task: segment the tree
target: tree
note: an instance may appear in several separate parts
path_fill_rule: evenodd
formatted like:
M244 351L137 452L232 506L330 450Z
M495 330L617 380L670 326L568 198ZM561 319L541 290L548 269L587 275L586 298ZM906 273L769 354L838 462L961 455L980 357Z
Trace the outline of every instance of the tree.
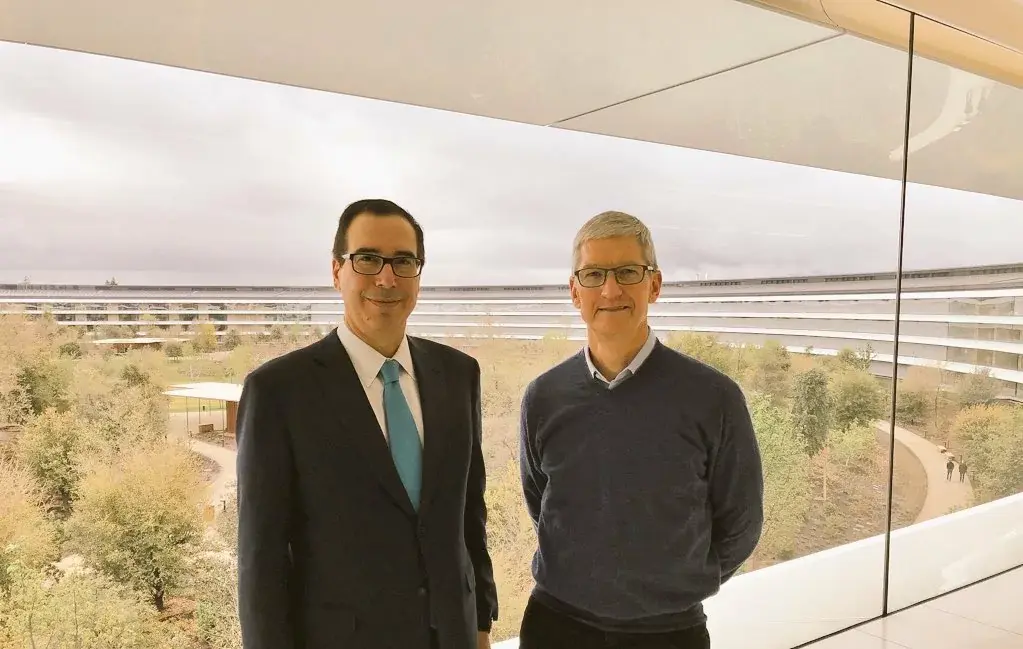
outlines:
M957 384L957 393L960 407L968 407L986 403L994 399L998 394L1000 389L998 380L991 377L991 372L989 368L979 368L972 373L963 376Z
M196 599L195 618L199 639L209 647L219 649L242 649L240 621L238 611L237 570L237 558L228 552L208 552L198 557L194 566Z
M127 387L140 387L150 385L151 379L149 374L134 363L129 363L122 369L120 377Z
M169 403L158 387L152 385L136 386L109 391L93 402L90 410L82 413L95 432L93 443L89 448L90 453L97 457L111 457L133 448L145 447L166 438L168 431Z
M235 550L237 543L237 500L230 495L223 504L223 509L217 512L213 533L207 535L205 542L207 548L195 556L190 571L193 579L189 585L191 591L195 592L195 619L198 638L208 647L220 649L242 649L240 624L238 612L237 561Z
M273 324L269 329L266 335L268 335L270 341L275 342L279 342L284 340L285 336L285 330L283 326L279 324Z
M748 371L748 386L750 390L760 392L770 396L775 404L780 406L788 396L790 388L790 377L791 361L789 351L776 340L769 340L763 345L752 350L750 367Z
M998 404L971 406L958 413L952 425L952 430L962 445L962 460L971 468L971 478L975 491L985 501L1018 493L1023 490L1023 408Z
M708 365L730 376L735 377L739 375L737 356L730 347L720 342L714 335L691 332L673 333L667 340L668 346Z
M765 514L765 525L763 534L752 563L781 559L792 555L795 548L795 541L805 521L812 494L810 484L810 461L801 442L795 433L791 416L781 408L775 406L767 395L750 393L748 401L762 459L765 484L764 500Z
M16 457L27 469L41 489L49 511L58 519L64 519L69 516L79 495L79 486L83 471L82 462L90 434L85 423L75 411L60 412L51 409L32 419L16 440Z
M492 632L495 640L514 637L533 586L533 579L530 566L536 543L536 533L524 503L517 461L511 460L499 467L487 485L486 498L488 509L488 547L492 559L495 578L502 586L501 606L506 612L495 624Z
M187 574L190 548L200 540L203 527L201 507L206 497L199 462L184 448L170 443L124 455L119 462L102 467L82 481L80 500L69 523L72 541L89 561L120 583L132 586L146 593L156 607L162 611L167 594L182 582Z
M160 623L157 614L129 589L89 570L75 569L53 576L46 576L23 565L14 565L10 572L13 585L9 596L0 600L0 646L61 649L178 649L189 646L187 638L172 626Z
M831 436L829 445L830 455L838 462L847 468L853 465L866 461L875 447L877 436L876 428L872 425L857 424L847 428L837 430Z
M481 340L471 351L481 367L481 396L484 419L503 427L517 429L520 402L525 389L529 382L546 367L556 364L570 347L569 341L554 336L537 342L528 352L520 351L515 362L508 362L510 348L508 341L497 339Z
M91 457L102 458L116 457L125 449L147 446L166 437L168 429L169 403L153 376L156 370L145 369L150 362L145 357L127 362L116 371L121 358L101 364L81 363L76 367L73 390L77 413L88 424L93 435L88 441L86 451ZM110 373L116 373L116 379Z
M827 501L829 463L833 444L839 460L848 465L850 461L866 452L865 445L874 439L872 432L867 438L862 431L872 427L875 421L883 417L886 401L884 392L880 385L865 369L854 369L844 364L838 374L832 377L831 389L833 409L832 419L835 430L830 433L834 443L825 447L823 471L823 499Z
M21 389L4 392L0 391L0 426L9 425L17 427L23 426L32 416L30 402L27 396Z
M215 326L210 323L203 323L198 326L198 330L192 340L192 345L196 352L203 353L207 353L215 351L217 347L217 339Z
M835 376L832 385L832 393L834 397L834 421L837 428L844 431L855 425L870 425L884 416L885 396L883 389L874 377L863 370L845 370Z
M255 361L255 349L253 345L249 344L243 344L231 349L226 361L226 380L242 383L246 377L256 366Z
M929 425L922 431L933 439L948 442L947 436L952 420L959 409L958 404L949 399L944 384L945 369L939 368L910 367L906 373L905 378L900 381L897 388L896 419L901 423L919 426ZM923 413L917 414L921 401Z
M29 396L19 380L19 375L26 356L42 351L43 346L34 333L31 321L19 317L0 315L0 426L5 425L19 426L24 424L32 414L32 405Z
M823 370L816 368L799 374L794 381L792 412L794 429L803 442L806 453L811 457L815 456L826 447L829 430L832 418L832 401L828 386L828 376Z
M836 358L837 363L840 368L845 368L869 372L870 366L876 355L871 345L867 344L861 349L855 350L847 347L840 350Z
M70 381L70 372L68 366L47 355L39 355L21 367L17 377L17 383L28 399L32 412L38 415L50 408L54 408L60 411L66 410L70 404L68 397Z
M83 355L82 345L77 341L70 341L60 345L58 348L58 356L76 359L80 359Z
M928 396L920 392L904 389L899 385L896 400L896 418L897 422L903 425L922 425L926 420L930 407Z
M174 341L164 344L163 350L167 358L180 358L184 355L181 343Z
M24 423L31 413L31 403L24 389L19 383L18 378L29 338L27 329L30 323L26 319L0 314L0 424L10 424L19 425Z
M481 404L486 417L490 418L511 416L517 411L523 388L516 389L516 383L520 373L514 363L503 362L499 355L482 353L478 355L481 372Z
M0 460L0 598L10 594L12 573L15 563L36 571L58 558L58 551L55 530L45 516L42 492L28 471L7 460Z
M233 350L240 346L243 342L241 335L236 329L232 328L227 331L223 338L223 343L226 350Z
M1016 408L1015 414L1000 427L987 437L984 452L978 456L982 458L979 465L965 453L972 449L964 449L964 460L974 467L973 482L975 482L982 497L991 500L1023 493L1023 410Z
M288 328L285 339L288 344L293 346L298 344L304 338L304 326L298 323L293 323Z
M120 339L125 337L126 331L122 326L113 324L109 324L98 327L96 337L102 340L105 339Z

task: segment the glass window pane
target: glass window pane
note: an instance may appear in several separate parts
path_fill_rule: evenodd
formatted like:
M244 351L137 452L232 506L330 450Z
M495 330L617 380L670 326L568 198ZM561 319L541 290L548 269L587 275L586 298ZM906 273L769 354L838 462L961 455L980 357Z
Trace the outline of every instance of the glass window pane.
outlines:
M677 173L677 206L672 212L652 215L659 255L666 268L693 266L699 280L668 286L651 314L671 344L718 366L738 380L751 400L763 444L766 478L767 527L759 548L742 573L705 604L715 647L744 648L756 637L758 647L787 648L882 614L890 437L886 426L893 362L895 291L902 165L890 156L905 132L907 53L848 35L829 34L811 44L573 120L562 126L612 134L621 131L686 148L684 154L650 153L689 162ZM895 500L894 519L907 525L919 514L926 488L920 474L908 475ZM823 376L834 402L830 424L817 433L804 414L812 397L814 371ZM722 47L757 37L755 31L720 30ZM919 336L942 336L941 322L922 322ZM921 355L938 353L930 339L915 340ZM921 277L915 285L919 292L939 280ZM902 21L908 47L909 14L897 14ZM916 299L935 312L941 308L919 294ZM801 428L820 438L810 444L800 435ZM694 149L725 152L729 156L698 154Z
M906 271L977 266L969 275L947 280L950 295L927 306L926 313L941 313L946 321L926 330L914 317L924 312L922 302L905 298L902 303L896 436L917 458L897 454L894 468L896 498L914 476L925 476L928 489L923 507L911 526L895 523L891 543L889 610L896 610L1023 563L1023 407L1020 403L1023 349L1019 336L1023 320L1023 188L1018 171L1023 160L1023 90L917 56L914 60L904 247ZM937 42L945 27L918 16L914 30L918 41ZM921 335L938 338L924 347L913 342ZM893 153L901 159L902 146Z

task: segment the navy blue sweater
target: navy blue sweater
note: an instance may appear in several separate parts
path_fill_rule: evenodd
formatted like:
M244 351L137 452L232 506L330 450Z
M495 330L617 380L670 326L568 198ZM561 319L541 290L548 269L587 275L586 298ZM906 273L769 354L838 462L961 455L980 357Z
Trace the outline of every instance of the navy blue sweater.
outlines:
M763 527L763 479L760 455L746 403L739 386L725 375L659 343L634 375L613 389L589 374L583 351L535 379L526 389L521 408L521 472L527 507L537 529L538 549L533 559L534 597L551 607L606 631L668 631L686 628L705 621L701 601L716 592L754 551Z

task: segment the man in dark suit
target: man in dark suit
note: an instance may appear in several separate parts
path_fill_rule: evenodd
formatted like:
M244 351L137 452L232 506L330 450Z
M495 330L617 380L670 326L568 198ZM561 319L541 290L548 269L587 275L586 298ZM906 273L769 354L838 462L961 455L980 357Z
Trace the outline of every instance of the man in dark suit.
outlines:
M239 607L245 649L475 649L489 646L489 630L497 615L497 596L486 541L485 470L481 447L480 367L472 357L444 345L405 335L406 320L416 304L424 257L423 230L409 213L390 201L372 199L355 202L341 214L333 249L333 281L344 300L344 323L320 341L266 363L246 377L238 419Z

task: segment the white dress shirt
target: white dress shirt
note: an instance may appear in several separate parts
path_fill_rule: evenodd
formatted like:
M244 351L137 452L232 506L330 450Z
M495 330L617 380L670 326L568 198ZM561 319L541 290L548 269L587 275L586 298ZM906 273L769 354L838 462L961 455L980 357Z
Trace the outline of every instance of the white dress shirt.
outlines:
M342 322L337 328L338 337L350 357L359 379L362 384L386 440L388 436L383 399L383 384L378 374L386 358L357 336ZM422 417L422 409L407 337L405 336L393 358L401 367L399 384L411 411L421 442L424 437L424 429Z
M590 351L588 346L585 347L585 359L591 376L600 380L608 385L608 389L613 389L637 372L639 368L649 356L653 350L657 339L648 326L648 336L644 344L628 366L621 371L617 376L612 379L608 379L601 374L592 359Z

